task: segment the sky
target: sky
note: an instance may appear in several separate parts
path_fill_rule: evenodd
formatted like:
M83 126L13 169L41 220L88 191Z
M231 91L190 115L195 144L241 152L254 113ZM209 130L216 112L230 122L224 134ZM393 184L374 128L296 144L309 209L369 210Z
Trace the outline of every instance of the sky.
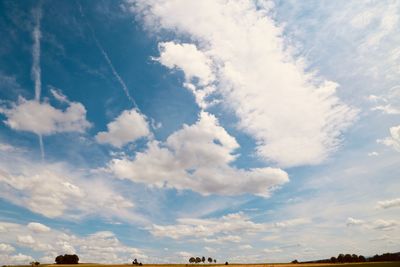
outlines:
M348 252L367 256L400 250L400 1L337 1L189 0L15 1L1 0L0 6L0 261L4 264L25 264L34 260L49 263L59 254L77 254L82 262L127 263L136 258L143 263L187 263L190 256L211 257L220 262L282 262L321 259Z

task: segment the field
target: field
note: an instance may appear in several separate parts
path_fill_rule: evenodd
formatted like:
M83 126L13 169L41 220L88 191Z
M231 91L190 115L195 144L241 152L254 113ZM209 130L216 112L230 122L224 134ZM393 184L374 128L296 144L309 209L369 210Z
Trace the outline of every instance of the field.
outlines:
M334 266L341 267L400 267L400 262L374 262L372 263L349 263L339 264L323 263L301 264L280 263L262 264L229 264L228 267L321 267L329 267L327 266L336 267ZM96 267L130 267L135 266L130 264L100 264L84 263L82 264L74 265L42 264L38 267ZM199 265L193 264L143 264L143 266L150 267L194 267L198 266L203 267L224 267L224 264L203 264ZM11 267L29 267L32 265L19 265L17 266L8 266Z

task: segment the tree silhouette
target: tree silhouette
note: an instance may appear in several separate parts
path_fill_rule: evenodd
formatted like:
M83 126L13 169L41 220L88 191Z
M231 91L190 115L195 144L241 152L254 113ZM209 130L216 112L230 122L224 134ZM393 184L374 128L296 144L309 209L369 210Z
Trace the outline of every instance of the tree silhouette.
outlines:
M196 263L200 263L201 262L201 258L200 257L196 257L196 259L195 257Z
M211 257L208 257L208 262L211 263L213 262L211 261L213 261Z
M216 261L218 260L214 259L214 263L218 262Z
M204 263L206 259L205 259L204 255L201 260L203 263Z
M196 263L196 259L194 257L190 257L189 262L190 263Z
M79 257L75 254L71 255L67 254L63 255L60 255L55 258L56 265L57 264L78 264L79 261Z
M344 262L344 254L339 254L337 258L337 262L342 263Z

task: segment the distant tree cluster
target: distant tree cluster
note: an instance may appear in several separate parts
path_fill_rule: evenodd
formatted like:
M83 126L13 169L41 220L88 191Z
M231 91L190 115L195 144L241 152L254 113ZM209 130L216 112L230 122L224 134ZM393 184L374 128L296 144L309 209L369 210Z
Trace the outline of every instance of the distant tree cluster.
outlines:
M78 264L79 261L79 257L75 254L71 255L67 254L63 255L60 255L55 258L56 265L57 264Z
M355 254L349 255L351 254L339 254L337 258L333 257L330 258L330 262L333 263L351 263L362 262L366 262L366 258L364 256L360 255L359 256Z
M34 262L30 262L31 266L36 266L40 265L40 262L36 261L32 261Z
M331 257L330 259L326 259L313 261L301 262L304 263L350 263L369 262L373 262L394 261L400 261L400 252L396 253L385 253L381 255L376 255L372 257L366 258L365 257L361 255L351 254L340 254L336 257ZM296 259L291 263L299 263Z
M378 262L385 261L400 261L400 252L396 253L385 253L381 255L376 255L368 259L368 261Z
M206 259L204 256L203 257L199 258L201 257L190 257L189 259L189 263L205 263ZM210 263L210 264L214 262L215 263L217 262L216 259L213 259L210 257L207 258L208 263Z
M132 260L132 264L134 265L138 265L140 266L144 265L140 262L137 262L139 261L135 258L133 262Z

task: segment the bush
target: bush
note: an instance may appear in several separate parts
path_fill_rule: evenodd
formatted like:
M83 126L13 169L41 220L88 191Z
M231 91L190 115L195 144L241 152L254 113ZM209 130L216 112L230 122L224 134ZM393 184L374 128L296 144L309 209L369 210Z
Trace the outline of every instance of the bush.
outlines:
M225 262L225 265L229 265L229 263L227 262Z

